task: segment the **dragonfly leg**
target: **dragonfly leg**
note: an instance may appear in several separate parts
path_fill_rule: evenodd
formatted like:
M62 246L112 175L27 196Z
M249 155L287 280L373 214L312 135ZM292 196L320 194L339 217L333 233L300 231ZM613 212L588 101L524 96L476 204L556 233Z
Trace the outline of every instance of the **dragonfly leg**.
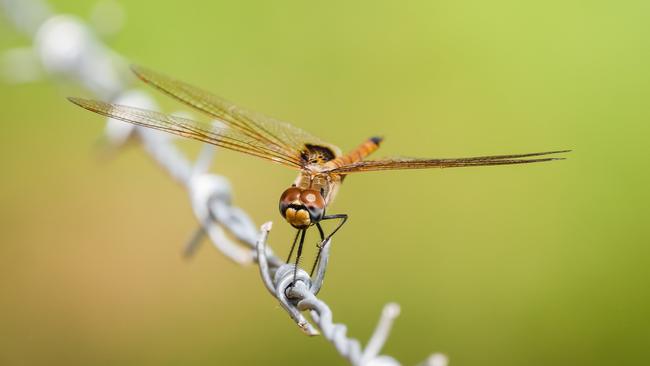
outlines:
M339 219L341 220L335 229L326 237L325 236L322 228L319 223L316 224L321 238L321 242L318 246L318 252L314 264L310 273L310 276L312 276L320 258L321 253L324 246L326 242L330 240L333 235L344 225L348 218L348 214L335 214L333 215L328 215L324 216L321 220L322 221L333 219Z
M315 269L319 261L321 253L322 250L324 245L325 239L324 231L320 225L320 223L316 223L316 226L319 232L320 238L321 238L321 242L317 245L318 250L314 263L310 272L310 277L312 277Z
M298 267L301 256L305 237L306 229L301 229L303 230L300 230L301 235L300 236L300 241L298 246L296 258L295 263L293 278L291 286L293 286L294 285L296 280Z
M292 255L299 236L301 230L297 230L296 235L293 242L292 246L287 259L286 262L287 264L290 260Z

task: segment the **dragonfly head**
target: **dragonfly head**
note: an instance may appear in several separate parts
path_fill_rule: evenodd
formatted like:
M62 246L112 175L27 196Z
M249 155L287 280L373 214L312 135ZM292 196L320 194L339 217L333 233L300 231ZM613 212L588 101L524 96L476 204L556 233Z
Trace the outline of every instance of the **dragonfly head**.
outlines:
M319 222L325 214L325 202L320 192L309 189L302 189L295 187L291 187L284 191L280 199L279 206L281 215L286 219L289 224L298 229L304 229Z

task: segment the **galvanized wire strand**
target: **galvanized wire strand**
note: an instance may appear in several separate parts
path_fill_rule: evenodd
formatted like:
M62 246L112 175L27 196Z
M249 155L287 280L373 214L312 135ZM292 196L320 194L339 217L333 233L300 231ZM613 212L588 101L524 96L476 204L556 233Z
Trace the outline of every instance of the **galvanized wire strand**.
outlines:
M267 223L259 230L244 210L233 205L230 184L225 177L208 173L215 149L207 144L194 163L174 145L174 137L157 131L138 127L112 119L107 119L104 137L109 148L116 149L130 141L139 141L149 156L175 180L186 188L199 228L193 233L185 250L186 255L191 255L206 235L215 247L230 259L243 265L254 263L258 264L263 284L305 333L312 335L322 334L349 363L356 366L390 366L401 365L394 358L379 354L389 334L393 322L400 312L399 305L392 303L386 305L376 328L365 349L358 340L348 337L346 325L333 322L333 314L328 305L316 296L323 283L329 257L330 242L325 243L314 279L300 268L294 283L294 264L283 263L266 244L272 224ZM21 77L11 81L30 80L42 74L53 80L78 83L100 99L137 107L155 110L158 106L149 94L132 87L124 59L104 45L82 19L72 16L52 13L47 3L40 0L0 0L0 4L8 18L18 30L32 38L32 46L27 52L12 54L12 58L5 58L5 75L11 75L15 67L21 67ZM434 354L420 365L445 366L448 360L442 354ZM40 69L29 70L24 68L28 60L20 57L37 59ZM310 313L311 322L304 316L304 312Z

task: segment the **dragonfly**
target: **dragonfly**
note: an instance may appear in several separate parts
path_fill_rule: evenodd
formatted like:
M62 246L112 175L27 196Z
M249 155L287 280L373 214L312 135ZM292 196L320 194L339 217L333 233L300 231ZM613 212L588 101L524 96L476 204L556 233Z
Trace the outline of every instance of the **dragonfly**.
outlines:
M316 257L310 275L312 275L318 263L323 247L346 222L348 214L327 214L327 208L334 199L345 176L365 172L391 170L488 166L538 163L565 159L557 155L571 150L562 150L520 154L482 156L459 158L415 158L393 157L371 160L365 159L378 149L382 141L382 137L371 137L345 154L340 148L288 123L247 110L209 92L141 66L132 65L131 69L140 79L188 106L222 123L201 122L186 118L128 106L72 97L67 99L86 109L104 116L141 126L163 131L264 159L299 171L297 178L280 196L279 211L284 220L297 230L287 260L288 264L298 243L294 269L294 283L301 258L306 231L315 226L320 236ZM326 235L321 223L328 220L337 220L334 229Z

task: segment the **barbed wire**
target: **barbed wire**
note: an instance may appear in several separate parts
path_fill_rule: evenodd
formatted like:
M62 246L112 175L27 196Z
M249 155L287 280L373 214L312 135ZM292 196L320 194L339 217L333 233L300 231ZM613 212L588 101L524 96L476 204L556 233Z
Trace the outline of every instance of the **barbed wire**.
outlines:
M104 135L106 145L114 149L123 146L129 141L137 140L156 163L187 190L193 211L199 225L185 248L185 255L192 255L203 238L207 236L215 247L231 260L242 265L257 263L264 285L301 329L308 335L322 334L352 366L390 366L401 365L397 360L380 352L400 311L400 306L392 302L385 306L377 326L365 348L356 339L347 337L347 326L333 322L333 314L328 305L316 296L321 288L329 259L330 240L325 243L315 277L311 278L304 270L298 269L294 284L294 266L279 259L266 244L272 223L263 224L260 231L242 208L233 205L229 181L222 176L208 173L215 150L213 146L206 144L195 162L191 162L174 144L174 137L158 131L139 127L109 118L106 123ZM14 83L36 80L43 77L79 84L99 98L121 104L152 110L159 108L150 95L132 87L127 61L104 45L85 22L74 16L54 13L46 2L39 0L0 0L7 17L17 29L32 39L31 47L5 51L3 57L5 78ZM445 366L448 358L441 354L433 354L420 365ZM307 320L302 312L308 312L312 321Z

